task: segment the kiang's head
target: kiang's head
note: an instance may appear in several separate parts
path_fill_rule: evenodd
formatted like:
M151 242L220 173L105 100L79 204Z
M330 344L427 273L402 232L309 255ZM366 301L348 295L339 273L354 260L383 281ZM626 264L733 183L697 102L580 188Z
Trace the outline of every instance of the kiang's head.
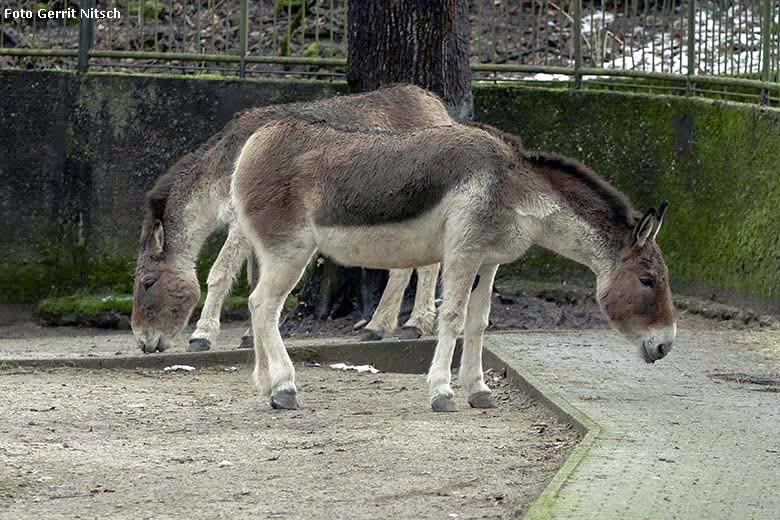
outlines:
M651 208L638 220L623 248L620 260L615 268L598 278L597 284L598 302L614 328L630 341L638 345L643 358L649 363L659 360L671 351L677 330L667 268L655 239L660 229L668 203L664 200L658 209Z
M166 251L165 230L160 220L147 218L142 231L135 276L131 324L133 333L143 351L148 353L164 350L172 346L174 338L186 325L200 297L200 289L195 270L191 263L175 257Z

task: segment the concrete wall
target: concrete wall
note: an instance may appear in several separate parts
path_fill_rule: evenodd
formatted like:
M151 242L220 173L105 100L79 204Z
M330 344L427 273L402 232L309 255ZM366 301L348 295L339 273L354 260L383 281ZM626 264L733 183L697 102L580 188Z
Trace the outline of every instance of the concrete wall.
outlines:
M0 71L0 224L0 301L31 301L46 295L69 292L84 287L129 291L144 193L168 166L220 128L236 112L246 107L328 96L345 92L344 84L319 82L253 81L173 77ZM520 135L528 147L556 151L581 159L626 191L641 209L667 197L673 203L660 240L677 286L777 303L780 280L778 271L780 230L772 221L780 200L780 162L776 157L780 132L780 112L748 106L681 98L664 98L590 91L579 92L487 86L475 88L476 118ZM569 270L571 265L534 253L524 266ZM200 266L206 270L210 253Z
M629 195L639 209L655 206L664 198L672 201L659 240L676 287L705 294L777 306L780 302L780 230L774 221L780 204L780 111L756 106L678 97L660 97L589 91L584 92L494 88L483 88L475 96L479 118L522 136L527 147L555 151L578 158L598 171Z
M129 291L145 192L176 159L207 139L239 111L248 107L325 97L345 91L345 85L322 82L239 81L220 79L187 79L172 77L93 74L79 76L71 73L0 71L0 237L0 302L31 301L50 294L70 292L82 287Z

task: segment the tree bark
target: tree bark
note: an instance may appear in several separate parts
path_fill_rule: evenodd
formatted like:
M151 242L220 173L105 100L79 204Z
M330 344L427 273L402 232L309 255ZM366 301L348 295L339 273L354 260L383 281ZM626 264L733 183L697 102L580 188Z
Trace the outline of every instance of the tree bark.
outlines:
M349 47L347 81L353 92L364 92L397 82L412 83L432 91L445 101L452 117L460 121L472 119L473 105L469 66L466 0L357 0L349 3L348 24Z
M398 82L412 83L434 92L443 99L452 117L460 121L470 120L473 115L473 105L468 58L467 0L351 0L349 4L348 21L348 37L349 47L347 79L352 93L365 92ZM314 269L299 295L302 305L295 311L298 316L304 309L319 318L343 316L358 311L360 318L369 319L379 300L387 280L386 271L343 267L327 260Z

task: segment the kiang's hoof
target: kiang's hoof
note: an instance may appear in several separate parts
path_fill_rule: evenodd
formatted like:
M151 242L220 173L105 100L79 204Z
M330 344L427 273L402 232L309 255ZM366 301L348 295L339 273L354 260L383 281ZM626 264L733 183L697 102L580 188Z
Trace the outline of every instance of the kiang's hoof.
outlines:
M361 332L360 337L360 341L378 341L383 339L383 335L380 333L371 329L366 328Z
M211 349L211 344L209 340L200 338L189 339L189 343L187 348L187 352L198 352L207 351Z
M420 328L413 326L405 326L401 328L399 336L402 339L408 340L411 339L419 339L422 335L422 331Z
M295 391L287 390L282 390L284 391L273 392L270 399L270 403L273 409L286 409L293 410L298 408L297 395Z
M248 336L243 336L242 335L240 344L238 348L241 349L253 349L254 347L254 341L253 336L250 336L246 335Z
M157 352L158 352L157 345L151 345L143 343L139 344L141 351L145 354L151 354Z
M457 407L453 398L444 396L438 396L431 401L431 406L434 412L457 412Z
M468 401L469 405L473 408L478 408L482 409L491 408L496 408L497 406L495 399L491 393L487 391L481 391L473 394L469 396Z

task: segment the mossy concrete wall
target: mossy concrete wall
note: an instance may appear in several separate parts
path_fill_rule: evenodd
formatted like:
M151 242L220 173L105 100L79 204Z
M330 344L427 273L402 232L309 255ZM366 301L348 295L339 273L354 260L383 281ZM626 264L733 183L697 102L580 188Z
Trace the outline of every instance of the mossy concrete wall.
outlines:
M252 106L318 98L346 92L345 84L295 81L245 81L183 77L0 71L0 237L0 301L31 301L47 295L70 292L81 287L129 291L145 192L174 161L222 127L237 111ZM489 86L475 87L476 118L520 135L529 148L557 151L583 160L629 194L639 208L657 204L662 197L672 202L660 241L677 285L777 303L780 284L778 240L780 233L772 218L780 201L780 160L776 158L780 135L780 112L755 107L681 98L665 98L590 91L581 92ZM524 265L550 265L550 257L534 254ZM199 266L205 271L218 239ZM556 261L552 264L567 270L569 265Z
M129 293L145 192L169 166L221 128L235 113L248 107L326 97L346 90L344 85L324 82L246 81L153 76L0 71L0 238L0 302L33 301L46 295L68 293L79 288L104 288Z
M593 91L536 90L490 87L478 89L475 96L476 111L480 119L522 136L527 147L559 152L582 160L626 192L640 210L656 205L664 198L672 201L659 240L676 287L775 306L780 302L780 228L774 221L780 209L780 111L747 105L678 97L657 97Z

